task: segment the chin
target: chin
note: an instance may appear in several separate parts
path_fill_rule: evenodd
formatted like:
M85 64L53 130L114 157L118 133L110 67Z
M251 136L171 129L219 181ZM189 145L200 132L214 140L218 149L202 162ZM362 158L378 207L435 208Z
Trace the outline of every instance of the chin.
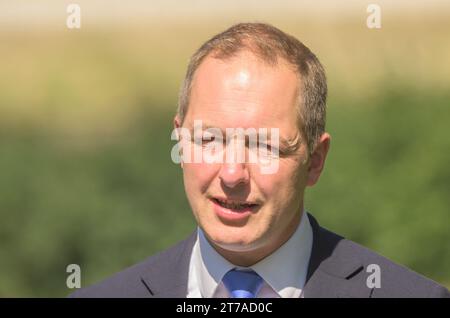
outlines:
M225 250L239 252L243 252L253 250L258 246L257 238L253 237L249 237L244 234L248 234L249 230L245 228L245 231L239 230L236 231L236 229L232 231L234 233L223 233L231 230L223 226L216 226L212 232L205 232L207 236L209 241L213 244Z
M251 251L256 249L255 244L251 243L233 242L220 242L215 244L221 248L221 249L233 252L246 252Z

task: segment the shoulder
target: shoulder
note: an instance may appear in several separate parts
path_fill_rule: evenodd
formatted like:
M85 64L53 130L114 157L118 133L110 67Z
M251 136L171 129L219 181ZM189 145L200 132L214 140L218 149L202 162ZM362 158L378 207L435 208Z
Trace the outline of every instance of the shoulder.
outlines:
M379 275L379 284L373 288L372 297L449 297L450 295L448 290L434 281L402 265L398 264L375 252L352 241L344 239L341 243L339 247L342 257L356 257L363 266L366 273L366 284L368 279L374 283L375 275Z
M368 285L372 287L369 294L372 297L450 297L450 293L447 289L436 282L419 274L404 266L396 263L381 255L357 243L342 237L326 229L319 226L314 219L312 222L316 238L321 241L319 246L327 252L323 255L318 266L319 270L333 276L338 276L348 281L354 279L353 288L358 285L360 290L369 288ZM374 284L368 284L368 280Z
M187 269L180 267L186 267L187 255L196 237L193 233L190 237L182 241L170 248L154 255L141 262L123 270L93 285L80 289L69 295L69 298L125 298L130 297L137 298L154 296L152 284L156 284L160 281L168 280L174 276L175 270L179 272Z

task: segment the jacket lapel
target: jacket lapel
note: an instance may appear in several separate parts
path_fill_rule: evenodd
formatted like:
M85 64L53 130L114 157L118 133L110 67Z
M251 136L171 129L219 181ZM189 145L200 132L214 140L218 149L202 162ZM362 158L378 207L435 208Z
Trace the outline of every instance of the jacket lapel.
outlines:
M190 235L191 236L172 248L154 257L154 261L148 264L146 273L140 276L142 281L149 293L148 297L171 298L184 298L187 294L187 286L188 280L190 259L193 247L197 237L197 231Z
M320 227L315 218L308 214L309 219L313 230L313 245L308 270L307 278L304 290L304 298L322 298L327 297L331 298L348 297L371 297L372 290L366 286L366 277L364 269L364 265L351 250L348 245L349 241L340 236Z

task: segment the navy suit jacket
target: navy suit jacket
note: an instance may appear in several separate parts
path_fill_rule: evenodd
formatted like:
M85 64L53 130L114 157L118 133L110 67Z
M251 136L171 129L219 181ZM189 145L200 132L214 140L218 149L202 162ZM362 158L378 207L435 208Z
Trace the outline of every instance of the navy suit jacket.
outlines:
M319 226L315 218L308 214L313 231L313 244L304 291L304 298L336 297L450 297L449 291L442 286L359 245ZM107 279L90 287L79 289L69 297L172 297L181 298L186 297L190 257L196 238L196 231L190 237L171 248L153 256L140 263L122 271ZM372 272L366 270L371 263L379 266L381 285L377 288L367 284Z

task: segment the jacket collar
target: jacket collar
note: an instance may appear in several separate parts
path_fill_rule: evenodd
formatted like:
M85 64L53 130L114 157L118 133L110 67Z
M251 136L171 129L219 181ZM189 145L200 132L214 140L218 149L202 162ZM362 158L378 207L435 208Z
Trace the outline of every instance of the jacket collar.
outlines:
M313 244L304 291L304 297L308 298L329 297L370 297L372 290L366 287L363 262L357 257L352 249L352 243L344 238L321 227L313 216L307 213L313 232ZM197 235L197 230L188 238L172 248L151 258L146 267L146 272L140 277L148 292L150 297L184 298L187 294L187 288L190 259Z

